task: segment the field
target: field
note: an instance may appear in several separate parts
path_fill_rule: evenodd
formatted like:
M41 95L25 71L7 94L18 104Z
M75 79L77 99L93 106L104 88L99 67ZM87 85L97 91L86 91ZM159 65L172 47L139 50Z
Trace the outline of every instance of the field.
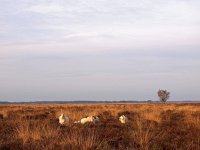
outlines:
M71 150L149 150L177 150L200 150L200 103L187 104L185 103L175 104L106 104L44 104L40 105L36 104L6 105L0 105L0 149L11 149L16 150L25 149L36 150L34 149L50 150L54 149L58 150L62 149ZM96 124L90 123L82 125L80 124L74 124L73 122L89 115L98 115L101 121ZM69 117L71 122L69 126L61 127L58 122L58 118L62 112ZM121 124L117 118L122 114L126 115L130 121L126 124Z

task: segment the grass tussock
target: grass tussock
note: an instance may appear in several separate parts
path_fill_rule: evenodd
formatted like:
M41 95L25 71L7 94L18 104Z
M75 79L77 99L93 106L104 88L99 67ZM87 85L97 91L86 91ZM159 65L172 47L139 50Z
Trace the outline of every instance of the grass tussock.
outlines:
M71 104L59 105L55 104L43 105L32 105L0 105L0 149L34 149L51 150L55 149L62 150L131 150L148 150L177 149L196 150L200 149L200 104L130 104ZM84 125L78 124L73 124L73 122L89 115L98 115L101 121L96 124L89 123ZM70 126L60 126L58 122L58 116L62 113L70 117ZM117 118L122 115L128 116L129 121L125 124L121 124Z

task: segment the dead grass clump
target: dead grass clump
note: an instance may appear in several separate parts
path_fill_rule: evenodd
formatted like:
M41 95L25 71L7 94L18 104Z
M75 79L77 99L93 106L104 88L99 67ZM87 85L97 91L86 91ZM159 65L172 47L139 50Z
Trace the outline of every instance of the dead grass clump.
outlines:
M196 126L196 127L200 127L200 111L196 111L198 112L193 112L191 116L190 123Z
M105 111L103 112L98 115L101 121L105 121L114 120L115 119L114 115L113 117L110 111Z
M65 148L68 149L77 150L75 149L87 150L100 149L98 150L105 149L109 149L109 147L106 141L103 139L100 140L98 134L98 133L94 128L90 128L82 127L77 129L75 128L70 129L68 132L65 132L61 131L60 145L65 149Z
M15 138L21 141L23 146L26 147L32 143L34 143L39 146L43 146L41 145L45 139L49 141L51 139L56 141L58 137L58 128L54 126L53 126L47 122L44 121L42 124L39 124L39 122L25 121L21 124L18 126L16 128ZM35 145L34 147L36 147Z
M1 115L0 113L0 120L2 120L4 118L2 113Z
M11 111L13 110L9 111L8 110L7 118L14 120L22 119L21 118L21 117L23 113L21 110L17 111Z
M1 117L0 118L3 119L7 118L8 116L8 112L6 110L2 109L1 111L0 109L0 115Z
M135 128L132 130L132 134L133 140L134 140L136 144L138 149L149 150L147 149L152 149L154 147L155 149L154 141L157 137L158 139L159 134L156 134L156 132L154 130L156 127L154 123L143 120L137 120L135 124Z
M161 113L162 123L161 121L159 130L164 131L165 131L164 134L163 138L165 141L166 142L162 142L162 147L166 147L167 146L171 149L184 149L185 147L185 143L188 147L192 147L196 146L197 148L199 138L197 138L200 133L200 127L196 128L190 125L188 126L187 122L186 121L190 118L186 118L185 114L186 113L182 111L180 112L173 111L169 110L171 111L166 111ZM197 145L194 145L194 140L196 144ZM193 143L192 145L189 144ZM184 146L183 144L184 142Z
M150 112L146 112L144 115L144 118L147 120L151 120L155 121L159 123L161 120L160 115L160 111L156 110L154 110Z

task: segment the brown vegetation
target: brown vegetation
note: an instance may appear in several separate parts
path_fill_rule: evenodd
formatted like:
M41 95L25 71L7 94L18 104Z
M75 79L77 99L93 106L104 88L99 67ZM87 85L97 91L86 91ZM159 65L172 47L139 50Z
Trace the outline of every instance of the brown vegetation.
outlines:
M32 149L53 150L51 149L84 150L131 150L135 149L142 150L154 149L159 150L177 149L196 150L200 149L200 104L118 104L67 104L61 105L57 104L39 105L33 104L35 105L0 105L0 149L11 149L15 150L26 149ZM89 123L84 125L78 124L73 124L73 122L89 115L98 115L101 121L96 124ZM58 122L58 118L61 113L69 116L71 123L69 126L61 127ZM126 124L120 124L118 117L123 114L127 116L130 121Z

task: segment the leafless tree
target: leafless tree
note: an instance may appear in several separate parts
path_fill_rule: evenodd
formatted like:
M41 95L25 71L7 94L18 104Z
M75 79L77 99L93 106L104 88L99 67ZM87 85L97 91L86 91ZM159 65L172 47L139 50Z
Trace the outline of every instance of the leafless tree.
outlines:
M157 93L159 98L161 102L166 103L166 102L169 98L170 96L170 92L169 92L166 90L161 90L159 89Z

